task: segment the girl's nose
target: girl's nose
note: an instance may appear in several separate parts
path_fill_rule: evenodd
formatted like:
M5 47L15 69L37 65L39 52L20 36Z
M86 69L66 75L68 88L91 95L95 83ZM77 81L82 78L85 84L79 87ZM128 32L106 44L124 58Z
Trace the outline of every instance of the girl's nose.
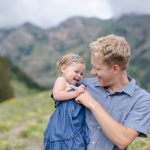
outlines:
M82 75L80 74L78 74L78 78L81 79L82 77Z

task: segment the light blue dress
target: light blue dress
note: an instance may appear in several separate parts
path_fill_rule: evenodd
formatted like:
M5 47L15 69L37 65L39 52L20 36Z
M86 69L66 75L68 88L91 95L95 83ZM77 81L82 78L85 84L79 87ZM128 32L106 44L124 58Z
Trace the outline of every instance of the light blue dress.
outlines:
M86 150L87 148L87 144L89 143L88 128L85 121L85 108L81 105L77 103L76 102L74 99L69 99L71 100L61 101L62 102L55 101L55 104L56 108L49 121L46 129L44 133L44 150ZM70 89L68 92L71 91Z

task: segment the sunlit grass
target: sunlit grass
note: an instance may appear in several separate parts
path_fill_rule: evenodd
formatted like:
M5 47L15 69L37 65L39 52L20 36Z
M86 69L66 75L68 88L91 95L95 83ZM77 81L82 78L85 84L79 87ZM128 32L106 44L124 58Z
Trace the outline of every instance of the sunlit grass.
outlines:
M150 150L150 137L148 138L144 139L146 138L138 138L129 146L128 150ZM150 135L149 134L149 136L150 136Z
M26 146L25 142L21 139L15 139L12 137L2 137L4 138L0 138L0 150L25 150Z
M49 100L49 91L46 91L41 93L30 96L27 96L23 98L12 99L8 101L4 102L0 104L0 150L28 150L28 148L29 142L33 147L33 150L36 149L34 146L35 142L38 146L40 150L43 150L43 139L44 131L48 122L49 117L51 113L54 109L54 105L53 100ZM137 138L129 147L128 149L131 150L149 150L150 148L150 137L146 139L141 138ZM33 141L33 145L32 144Z
M42 150L43 144L43 134L47 124L49 116L54 109L53 100L50 100L49 95L49 91L45 91L40 93L33 96L34 95L27 96L23 98L12 99L0 104L0 150L26 150L27 146L27 141L33 142L32 141L32 140L37 141L38 145L40 146ZM20 132L18 133L12 133L14 132Z
M31 88L26 85L25 82L17 80L18 79L14 78L11 80L11 84L13 88L15 97L26 97L28 95L34 94L38 92L35 88Z
M54 107L53 106L53 101L48 98L49 96L49 92L47 91L48 92L43 92L39 94L37 94L33 96L28 96L24 98L22 98L12 99L8 101L1 104L0 105L0 132L7 130L13 127L19 123L20 122L33 118L39 118L53 111Z

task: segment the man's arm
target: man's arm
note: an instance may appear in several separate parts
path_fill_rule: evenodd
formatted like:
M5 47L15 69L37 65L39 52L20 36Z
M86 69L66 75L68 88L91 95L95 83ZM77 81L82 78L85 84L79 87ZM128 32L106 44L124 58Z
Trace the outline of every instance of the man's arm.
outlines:
M139 134L137 131L130 128L128 128L119 123L110 116L96 100L92 97L91 96L88 92L87 92L80 94L76 99L76 101L82 104L89 109L90 109L96 119L98 123L101 127L106 136L118 147L121 149L125 149Z

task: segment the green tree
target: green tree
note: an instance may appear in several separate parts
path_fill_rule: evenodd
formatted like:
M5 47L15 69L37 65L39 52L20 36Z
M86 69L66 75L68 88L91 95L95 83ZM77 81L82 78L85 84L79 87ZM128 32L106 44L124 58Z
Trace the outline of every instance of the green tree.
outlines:
M14 96L12 86L11 88L10 79L9 68L7 62L5 58L2 58L0 55L0 102L1 102L13 97Z

